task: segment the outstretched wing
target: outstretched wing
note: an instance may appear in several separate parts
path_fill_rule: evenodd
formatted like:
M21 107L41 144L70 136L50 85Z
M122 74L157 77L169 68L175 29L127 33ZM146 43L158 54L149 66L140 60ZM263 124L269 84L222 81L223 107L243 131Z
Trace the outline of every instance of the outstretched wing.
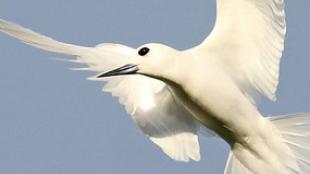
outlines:
M132 116L144 133L146 133L154 143L161 147L163 151L173 159L183 161L196 160L200 160L199 146L197 134L198 125L188 112L180 105L175 101L168 88L163 82L147 77L136 75L138 76L125 76L106 79L107 84L103 90L110 92L115 96L119 98L120 102L125 105L126 109ZM135 49L125 46L117 44L101 44L93 48L73 45L59 42L55 40L39 34L12 23L0 19L0 31L18 39L25 43L45 50L71 55L75 55L77 58L76 62L89 65L85 70L100 72L104 72L129 63L135 63L134 56L136 53Z
M213 56L219 59L225 68L232 76L238 84L247 95L252 95L252 92L257 91L272 100L276 100L276 94L279 76L279 65L284 47L284 42L286 31L285 12L284 0L217 0L217 17L215 26L209 37L203 42L201 46L215 54Z
M108 44L101 44L95 47L87 47L74 45L60 42L53 39L32 31L10 22L0 19L0 31L5 33L20 40L25 43L38 48L45 50L69 55L73 55L77 58L76 63L83 63L89 66L84 69L97 72L101 72L109 70L127 63L132 63L136 60L133 60L135 52L135 50L129 47L123 45L107 43Z
M199 125L187 111L174 98L171 94L167 85L163 82L139 75L139 76L118 77L110 79L104 89L104 91L110 92L115 96L119 97L120 103L124 104L128 113L130 113L143 132L148 135L153 142L161 147L164 152L173 159L180 161L188 161L191 159L198 161L200 158L199 146L197 134L199 127Z

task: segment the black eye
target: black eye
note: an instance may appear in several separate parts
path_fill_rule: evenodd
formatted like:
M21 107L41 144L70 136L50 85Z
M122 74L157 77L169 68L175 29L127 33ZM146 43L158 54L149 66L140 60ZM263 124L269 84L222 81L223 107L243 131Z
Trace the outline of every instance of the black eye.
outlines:
M140 49L138 53L140 56L144 56L149 53L150 49L146 47L144 47Z

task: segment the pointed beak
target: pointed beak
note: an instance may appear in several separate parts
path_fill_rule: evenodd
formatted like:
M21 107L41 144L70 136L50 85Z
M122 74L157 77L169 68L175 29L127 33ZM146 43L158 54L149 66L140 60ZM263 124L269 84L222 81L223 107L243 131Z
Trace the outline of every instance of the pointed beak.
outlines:
M96 77L98 78L102 78L114 76L127 75L129 75L136 74L138 70L139 70L138 65L134 64L128 64L126 65L121 67L107 72L101 74Z

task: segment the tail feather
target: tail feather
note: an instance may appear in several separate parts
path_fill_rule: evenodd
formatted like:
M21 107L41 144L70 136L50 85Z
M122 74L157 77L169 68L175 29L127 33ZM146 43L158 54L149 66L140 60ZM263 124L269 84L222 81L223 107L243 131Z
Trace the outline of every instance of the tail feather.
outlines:
M310 113L307 114L303 113L305 114L294 114L275 117L271 117L270 119L276 126L279 130L285 142L290 148L294 154L300 169L300 174L305 174L310 173Z
M294 159L296 159L296 164L299 166L294 167L294 165L287 165L287 172L291 174L306 174L310 173L310 113L306 113L302 114L295 114L279 116L270 117L269 119L278 129L281 134L283 140L288 146L294 155ZM234 156L233 152L231 152L227 161L227 162L224 174L254 174L248 169Z
M234 155L233 152L230 152L226 165L225 169L224 174L253 174L250 170L243 165Z

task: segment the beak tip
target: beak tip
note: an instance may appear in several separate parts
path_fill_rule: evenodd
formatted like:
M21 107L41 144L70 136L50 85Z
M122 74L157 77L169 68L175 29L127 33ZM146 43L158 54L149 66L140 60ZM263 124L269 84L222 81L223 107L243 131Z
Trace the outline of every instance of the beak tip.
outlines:
M104 78L104 74L100 74L100 75L95 76L95 78L99 79L100 78Z
M114 76L127 75L131 75L136 74L139 70L138 65L134 64L128 64L126 65L121 67L107 72L102 73L96 76L97 79L108 77Z

